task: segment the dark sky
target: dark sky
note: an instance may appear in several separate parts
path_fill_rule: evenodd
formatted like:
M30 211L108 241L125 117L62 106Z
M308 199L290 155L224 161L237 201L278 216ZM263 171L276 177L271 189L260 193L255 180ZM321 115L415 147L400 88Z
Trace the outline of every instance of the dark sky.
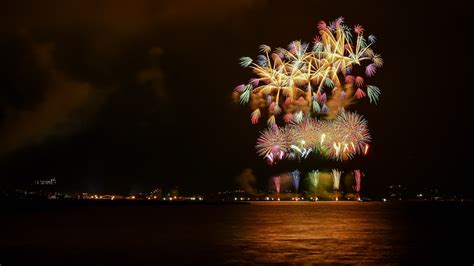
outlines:
M262 188L273 173L300 168L304 170L337 166L344 169L359 168L366 170L366 190L380 191L390 184L399 183L420 187L429 185L473 193L474 181L465 173L469 166L461 153L469 150L466 129L472 121L467 113L468 92L472 77L472 51L468 45L472 8L459 1L436 3L432 1L262 1L239 0L233 1L145 1L31 1L4 2L0 15L0 85L0 185L10 185L29 182L37 178L56 177L64 189L103 192L117 191L124 193L149 190L154 187L179 185L183 191L213 191L236 187L235 178L246 168L252 168ZM250 108L233 103L231 96L234 86L246 82L253 73L238 66L238 57L256 56L259 45L264 43L274 47L285 46L292 40L312 41L318 20L332 20L343 15L348 25L362 24L368 32L379 37L374 50L382 54L385 64L372 81L383 91L378 107L360 102L353 107L368 119L373 139L369 156L341 165L316 159L306 161L298 166L295 162L283 163L271 170L255 153L254 145L259 132L265 125L250 125Z

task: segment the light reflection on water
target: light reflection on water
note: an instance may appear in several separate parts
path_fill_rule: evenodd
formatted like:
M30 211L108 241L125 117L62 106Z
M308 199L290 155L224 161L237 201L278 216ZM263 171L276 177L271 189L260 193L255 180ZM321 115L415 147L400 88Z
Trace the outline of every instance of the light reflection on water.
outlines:
M90 263L104 265L173 265L178 264L199 265L232 264L236 265L273 263L296 264L329 263L344 264L372 264L401 263L420 264L436 262L438 258L472 261L468 246L458 239L474 239L470 216L473 209L473 204L341 202L279 202L256 205L185 205L117 206L51 206L8 211L0 227L0 263L28 265L33 262L37 265L90 265Z
M232 250L229 255L230 259L226 262L239 264L250 261L261 263L271 262L276 263L286 262L299 263L323 262L327 263L380 262L387 262L396 260L397 248L395 244L399 239L401 235L394 234L391 216L383 207L381 203L327 202L318 202L316 203L286 204L277 203L273 205L261 206L252 206L245 211L246 206L239 206L242 210L237 211L235 217L235 230L230 238L226 241L226 245L233 246L240 251L240 256L232 256ZM243 211L247 215L240 215Z

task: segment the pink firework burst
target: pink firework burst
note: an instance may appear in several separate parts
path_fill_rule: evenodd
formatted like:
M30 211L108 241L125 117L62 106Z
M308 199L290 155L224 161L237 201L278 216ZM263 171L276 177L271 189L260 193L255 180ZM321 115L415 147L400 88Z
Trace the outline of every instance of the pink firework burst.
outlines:
M357 26L354 26L354 32L358 34L362 34L364 31L364 30L363 26L359 25L355 25Z
M366 94L362 89L358 88L355 93L355 97L358 99L360 99L366 96Z
M374 63L370 63L372 64L367 65L366 70L365 72L368 77L370 77L374 75L375 75L376 71L376 67Z
M364 80L361 76L357 76L355 79L355 83L357 87L362 87L364 84Z

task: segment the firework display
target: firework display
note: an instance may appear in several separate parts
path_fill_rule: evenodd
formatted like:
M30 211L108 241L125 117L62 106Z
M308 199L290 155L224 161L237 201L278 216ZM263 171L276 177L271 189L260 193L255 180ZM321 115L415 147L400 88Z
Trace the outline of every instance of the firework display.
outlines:
M356 182L356 186L355 184L354 189L358 195L360 201L360 196L359 196L361 188L361 174L360 170L354 170L354 175Z
M366 120L360 114L349 112L340 112L334 120L323 120L312 118L306 118L302 122L289 124L283 128L269 128L261 133L256 146L258 154L266 159L269 165L285 158L305 158L312 152L316 152L335 160L344 160L352 158L357 154L366 154L371 138L368 129Z
M333 186L335 190L338 190L340 185L340 179L342 172L336 169L334 169L332 170L333 182Z
M299 188L300 180L300 171L298 170L296 170L290 173L290 174L292 178L293 184L295 191L296 192L298 192Z
M333 169L332 172L333 182L333 186L335 193L335 200L338 201L338 193L340 184L340 180L342 172L336 169Z
M235 86L233 97L242 104L249 104L251 108L250 120L252 124L258 124L262 117L266 117L267 128L261 132L256 144L257 155L263 157L271 166L284 159L305 159L315 154L332 160L341 161L352 159L357 155L367 155L371 139L366 118L361 115L348 109L357 101L367 97L369 103L378 104L381 92L377 86L371 84L370 80L383 65L382 57L372 49L377 39L374 35L364 36L365 30L360 24L351 28L344 24L344 18L340 17L329 23L321 21L316 25L318 31L311 44L299 41L293 41L286 47L273 49L267 45L260 45L260 54L254 59L247 57L241 57L239 62L242 67L251 69L255 76L248 83ZM333 168L331 173L336 201L338 200L339 188L342 171ZM319 169L308 173L310 188L316 193L320 179ZM300 172L296 170L290 173L295 191L299 191ZM356 179L355 192L359 195L361 171L355 169L354 174ZM280 192L280 176L274 176L273 181L276 191ZM284 122L284 126L278 127L279 122Z
M279 193L280 193L281 179L281 177L279 176L274 176L273 179L274 184L276 192Z
M377 103L381 92L377 86L367 84L367 79L373 76L383 64L381 56L373 51L372 47L376 41L375 35L364 36L364 28L358 24L352 29L344 24L344 19L341 17L328 24L321 20L317 25L318 33L314 38L312 44L296 41L291 42L287 48L277 48L273 51L268 45L260 45L260 53L255 60L249 57L240 58L240 66L251 68L257 77L250 79L249 83L238 85L235 89L235 93L239 98L240 104L250 103L253 110L250 121L254 124L258 123L264 111L268 112L267 124L272 125L276 123L276 116L281 115L286 123L295 122L300 122L305 115L318 115L328 117L333 117L356 100L367 97L371 103Z
M319 170L315 170L308 173L308 178L311 186L314 191L314 195L316 196L317 199L317 190L319 182L320 173Z

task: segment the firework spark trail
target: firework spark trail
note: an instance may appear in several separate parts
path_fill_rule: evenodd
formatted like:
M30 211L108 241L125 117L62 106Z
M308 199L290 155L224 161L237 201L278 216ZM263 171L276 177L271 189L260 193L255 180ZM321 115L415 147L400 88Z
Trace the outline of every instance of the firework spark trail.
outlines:
M338 201L338 192L340 184L340 179L342 172L336 169L333 169L332 171L333 183L333 187L335 191L335 200Z
M354 170L354 174L356 182L356 186L354 186L354 190L359 194L360 193L361 185L361 174L360 170Z
M335 190L338 190L340 185L340 180L342 172L336 169L334 169L332 170L333 182L333 186Z
M279 193L280 193L281 177L279 176L274 176L273 179L274 184L276 192Z
M290 173L292 177L293 185L295 189L296 194L299 190L300 176L300 171L298 170L296 170Z
M378 68L383 67L383 61L380 55L374 52L372 48L377 38L373 35L364 38L364 28L358 25L352 30L344 24L344 19L340 17L327 25L323 20L318 23L318 34L314 37L312 45L299 41L292 41L287 48L277 48L272 51L271 47L264 45L260 45L260 53L255 61L249 57L240 58L240 66L251 68L258 77L250 79L249 83L240 85L235 88L235 94L242 104L249 103L253 109L251 116L251 123L257 124L262 115L262 110L267 109L269 117L267 123L271 125L275 123L275 116L283 113L285 122L299 122L303 116L308 114L325 115L333 117L343 109L357 100L368 96L370 102L377 104L380 96L380 90L375 86L367 84L363 77L352 75L354 68L364 68L360 72L365 74L366 79L375 75Z
M317 188L318 186L320 173L319 170L315 170L308 173L308 176L310 183L312 186L314 190L315 196L316 194Z

